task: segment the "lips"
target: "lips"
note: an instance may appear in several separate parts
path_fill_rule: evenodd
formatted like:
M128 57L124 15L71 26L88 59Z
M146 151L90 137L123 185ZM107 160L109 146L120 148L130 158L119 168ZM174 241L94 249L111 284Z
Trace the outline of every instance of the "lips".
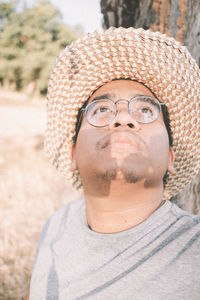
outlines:
M138 149L139 151L141 148L141 142L139 138L134 134L129 132L115 132L113 133L112 133L107 136L100 141L99 145L101 149L104 149L108 147L113 145L116 146L123 148L133 147Z

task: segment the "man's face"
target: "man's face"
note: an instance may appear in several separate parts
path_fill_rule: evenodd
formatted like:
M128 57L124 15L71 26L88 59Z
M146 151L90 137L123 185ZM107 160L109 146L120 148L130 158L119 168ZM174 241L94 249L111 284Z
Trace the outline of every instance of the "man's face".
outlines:
M118 114L112 122L107 126L98 128L91 125L87 122L84 115L76 143L72 152L72 170L78 169L83 183L83 187L99 180L105 181L105 184L111 183L112 180L118 180L124 184L129 183L144 182L144 188L160 186L162 183L163 177L167 170L173 172L173 165L174 157L172 149L169 146L169 141L167 131L163 119L162 112L156 121L148 124L142 124L135 121L128 112L128 106L126 102L120 102L117 104ZM142 84L129 80L116 80L108 83L98 89L89 99L89 103L97 97L109 94L111 99L115 102L119 99L130 99L138 94L152 96L154 95Z

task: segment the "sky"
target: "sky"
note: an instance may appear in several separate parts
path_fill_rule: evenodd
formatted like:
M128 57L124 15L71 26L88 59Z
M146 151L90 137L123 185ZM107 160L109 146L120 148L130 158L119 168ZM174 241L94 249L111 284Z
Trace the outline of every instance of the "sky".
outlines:
M72 27L78 24L80 24L83 28L85 33L89 32L93 32L102 28L101 23L102 25L102 15L100 9L100 0L50 0L51 3L60 10L63 16L64 22L68 25L72 26ZM21 5L26 4L29 6L33 4L36 0L22 0L20 1Z
M63 15L65 23L69 25L73 26L77 24L81 24L84 29L85 33L90 32L92 32L96 30L101 29L102 20L102 16L100 10L100 0L51 0L51 1L55 6L59 8Z

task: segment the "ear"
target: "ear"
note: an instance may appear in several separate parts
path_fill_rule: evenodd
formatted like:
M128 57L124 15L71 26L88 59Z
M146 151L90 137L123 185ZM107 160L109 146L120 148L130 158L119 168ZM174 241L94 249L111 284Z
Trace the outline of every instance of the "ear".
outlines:
M74 171L77 170L77 165L75 155L75 144L73 144L71 150L71 159L72 163L71 164L70 171Z
M173 150L172 147L169 147L169 158L168 165L168 169L167 169L169 173L173 175L174 173L175 175L175 170L174 165L175 155Z

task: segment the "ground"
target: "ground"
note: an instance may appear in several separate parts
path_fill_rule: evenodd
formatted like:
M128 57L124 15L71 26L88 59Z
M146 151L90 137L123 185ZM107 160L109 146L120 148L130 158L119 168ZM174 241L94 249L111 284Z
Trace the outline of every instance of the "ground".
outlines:
M0 91L0 220L0 300L22 299L26 296L29 286L30 278L34 260L37 242L41 229L47 219L53 212L74 199L81 197L71 186L50 164L46 158L43 149L43 138L45 127L45 99L31 99L22 94L2 91Z

